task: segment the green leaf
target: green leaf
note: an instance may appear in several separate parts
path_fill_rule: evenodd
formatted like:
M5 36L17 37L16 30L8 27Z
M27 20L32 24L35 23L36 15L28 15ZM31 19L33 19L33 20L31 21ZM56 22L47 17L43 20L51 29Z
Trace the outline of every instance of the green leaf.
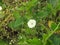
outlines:
M60 45L60 35L53 35L51 39L54 44L55 45Z
M37 0L32 0L26 5L25 9L26 7L26 10L28 10L35 5L36 5Z
M28 41L30 45L42 45L42 41L36 38L32 38L34 39L29 39Z
M48 40L46 45L53 45L55 44L51 41L53 40L48 39L50 40Z
M46 41L46 39L48 35L49 34L45 34L44 32L43 37L43 41Z
M26 7L22 6L18 8L18 6L16 9L21 11L26 9L24 8Z
M51 25L51 29L54 30L56 27L57 26L56 23L52 23Z
M20 15L18 11L14 11L13 13L13 17L16 19L20 18Z
M5 43L4 41L0 39L0 45L8 45L6 41Z
M29 1L27 3L23 2L21 3L24 4L20 7L17 7L16 9L21 11L22 10L27 10L31 9L31 7L35 6L37 1L38 0L33 0Z
M0 5L2 5L2 0L0 0Z
M40 18L44 18L47 17L48 13L45 11L40 11L37 16Z
M24 23L22 18L18 18L20 19L16 19L16 20L9 23L8 26L12 28L17 28L23 24Z
M43 6L43 11L44 9L46 13L47 11L47 14L51 15L49 14L52 13L53 9L52 5L50 3L46 3L48 4L44 7Z
M54 45L60 45L60 38L56 37L54 39Z
M58 0L48 0L48 3L52 4L53 7L55 7L58 2Z

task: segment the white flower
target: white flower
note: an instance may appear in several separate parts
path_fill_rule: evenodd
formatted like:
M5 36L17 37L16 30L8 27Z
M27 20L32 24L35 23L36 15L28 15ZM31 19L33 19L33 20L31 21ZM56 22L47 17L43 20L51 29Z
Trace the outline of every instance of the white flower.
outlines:
M35 27L36 23L37 22L33 19L30 19L27 24L29 28L31 28Z
M1 12L2 8L0 5L0 10Z

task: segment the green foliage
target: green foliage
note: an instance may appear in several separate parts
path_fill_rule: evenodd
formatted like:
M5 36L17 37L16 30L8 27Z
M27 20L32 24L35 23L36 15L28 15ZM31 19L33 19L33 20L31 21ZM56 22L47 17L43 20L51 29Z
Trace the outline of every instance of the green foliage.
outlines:
M0 11L0 45L56 45L60 45L60 36L57 35L60 35L60 0L44 0L46 1L42 0L13 0L9 1L11 0L7 0L3 1L5 0L0 0L0 7L1 5L3 10ZM31 19L34 19L36 22L36 24L34 28L29 28L28 24L27 26L29 20ZM8 41L8 44L7 43Z
M54 45L60 45L60 40L59 42L60 38L60 37L55 35L53 41Z
M8 45L8 43L0 39L0 45Z
M40 39L34 38L33 39L29 39L28 42L30 45L41 45L42 43Z

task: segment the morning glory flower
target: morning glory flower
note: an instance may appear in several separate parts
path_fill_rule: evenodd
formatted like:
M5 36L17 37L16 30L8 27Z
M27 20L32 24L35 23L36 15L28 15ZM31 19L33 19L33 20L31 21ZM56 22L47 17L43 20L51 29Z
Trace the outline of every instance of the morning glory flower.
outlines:
M32 19L30 19L27 24L29 28L34 28L36 24L36 20Z

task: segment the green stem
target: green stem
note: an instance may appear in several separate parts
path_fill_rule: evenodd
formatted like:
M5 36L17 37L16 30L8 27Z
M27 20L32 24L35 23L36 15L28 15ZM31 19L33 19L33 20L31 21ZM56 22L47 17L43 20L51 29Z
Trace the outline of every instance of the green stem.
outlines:
M60 24L60 22L55 29L53 30L55 31L53 31L48 35L44 41L43 45L46 45L47 41L49 38L50 36L51 38L51 36L58 28Z

